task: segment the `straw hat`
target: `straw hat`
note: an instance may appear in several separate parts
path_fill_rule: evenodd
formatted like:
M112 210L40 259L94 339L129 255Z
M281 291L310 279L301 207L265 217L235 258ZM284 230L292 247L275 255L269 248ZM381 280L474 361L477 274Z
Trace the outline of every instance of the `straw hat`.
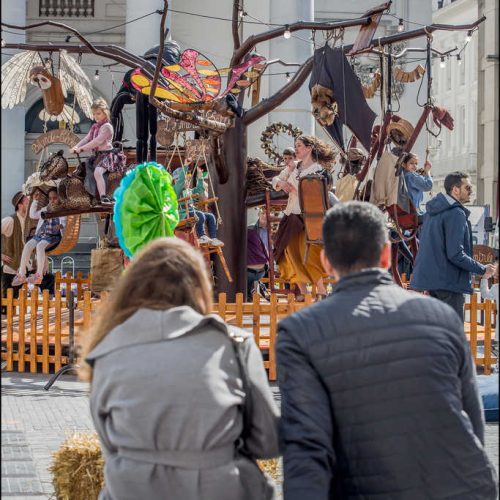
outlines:
M348 152L347 153L347 157L349 161L356 161L361 160L365 158L365 155L361 149L353 147L354 148L349 148Z
M13 197L11 201L12 203L12 204L16 210L18 205L22 200L25 196L25 195L22 191L18 191Z
M391 121L387 128L387 133L390 139L397 145L401 146L407 143L414 132L414 128L411 123L401 118L397 121Z

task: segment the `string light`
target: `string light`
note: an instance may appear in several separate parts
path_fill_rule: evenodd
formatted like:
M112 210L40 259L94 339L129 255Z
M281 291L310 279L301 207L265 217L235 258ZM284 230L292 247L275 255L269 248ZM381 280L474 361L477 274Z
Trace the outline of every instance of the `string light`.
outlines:
M239 11L239 15L240 19L242 19L248 14L243 10L242 9Z
M99 72L99 70L96 70L94 76L94 80L97 81L98 81L100 77Z
M467 33L467 34L465 38L465 42L468 43L471 41L472 37L472 30L469 30Z
M440 62L440 68L444 68L446 67L446 63L445 58L446 57L442 56Z
M286 76L287 83L288 82L290 82L291 78L290 72L289 74L287 71Z
M370 69L369 76L370 78L374 78L375 74L374 69L372 66Z
M71 39L71 35L68 35L65 40L66 43L69 43Z
M399 18L399 22L397 30L399 32L403 32L404 30L404 22L402 18Z
M290 39L291 35L291 33L289 29L289 25L285 25L285 30L283 36L286 39Z
M458 53L456 57L457 57L458 66L459 65L463 64L462 63L461 55L459 54Z
M2 48L5 47L6 43L4 39L2 37L1 42L1 46Z

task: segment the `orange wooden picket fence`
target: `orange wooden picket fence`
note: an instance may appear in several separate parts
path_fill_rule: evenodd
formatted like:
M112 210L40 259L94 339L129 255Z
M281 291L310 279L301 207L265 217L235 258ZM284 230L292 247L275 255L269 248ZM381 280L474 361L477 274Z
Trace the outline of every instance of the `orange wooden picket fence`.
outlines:
M2 317L2 348L1 359L6 362L5 369L9 371L50 373L59 369L68 362L68 340L69 318L66 298L62 297L61 289L65 284L68 289L76 284L75 343L78 347L86 329L90 326L93 312L105 301L104 295L99 299L92 299L90 289L90 276L83 278L80 272L75 278L68 273L63 278L59 273L56 277L55 296L50 298L47 290L41 294L36 286L29 297L26 286L21 289L18 298L14 300L12 288L8 290L7 297L2 299L2 306L6 306L6 315ZM243 294L237 293L235 303L228 303L225 292L218 295L218 302L214 304L213 311L230 324L252 332L256 342L263 354L265 367L268 371L269 379L276 380L275 344L278 322L283 318L313 303L312 294L305 295L305 302L296 302L294 294L286 296L271 294L270 302L264 302L258 294L253 295L253 302L244 302ZM480 301L476 295L472 295L470 303L465 304L465 329L476 365L482 366L485 374L489 374L497 359L492 353L492 339L496 314L496 304L491 301ZM484 354L479 354L478 345L483 345Z

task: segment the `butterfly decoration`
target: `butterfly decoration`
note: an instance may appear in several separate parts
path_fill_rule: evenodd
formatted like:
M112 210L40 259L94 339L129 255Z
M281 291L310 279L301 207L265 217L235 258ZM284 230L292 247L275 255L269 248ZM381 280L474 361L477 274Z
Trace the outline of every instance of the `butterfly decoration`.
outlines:
M196 107L211 102L215 99L225 97L228 93L237 94L249 87L260 77L266 67L265 58L259 55L253 55L246 61L232 68L217 69L211 61L199 52L193 49L187 49L182 53L178 62L162 68L161 73L166 85L158 84L155 94L155 97L189 108ZM144 75L140 67L132 71L131 82L135 89L144 94L149 95L151 91L151 80ZM226 87L221 93L223 76L227 77Z

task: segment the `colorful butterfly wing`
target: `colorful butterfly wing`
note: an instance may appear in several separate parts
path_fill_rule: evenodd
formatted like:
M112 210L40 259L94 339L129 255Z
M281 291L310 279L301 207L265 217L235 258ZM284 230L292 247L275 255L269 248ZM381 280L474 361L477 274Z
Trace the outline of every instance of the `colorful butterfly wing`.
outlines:
M138 91L146 95L149 95L151 91L151 80L143 74L141 68L136 68L131 75L131 82L133 87ZM179 96L171 89L158 84L155 94L155 97L162 99L179 101Z
M162 74L172 87L186 96L187 102L196 103L209 101L214 99L219 94L221 86L221 78L218 71L212 62L196 50L190 49L186 49L182 54L178 64L166 67L162 69Z
M257 55L253 55L245 62L232 68L226 68L218 71L222 74L227 74L230 72L231 76L225 89L221 96L222 97L226 95L230 92L234 94L241 92L241 90L250 86L260 77L266 67L265 61L266 61L265 57ZM241 79L242 75L246 77L246 79Z

